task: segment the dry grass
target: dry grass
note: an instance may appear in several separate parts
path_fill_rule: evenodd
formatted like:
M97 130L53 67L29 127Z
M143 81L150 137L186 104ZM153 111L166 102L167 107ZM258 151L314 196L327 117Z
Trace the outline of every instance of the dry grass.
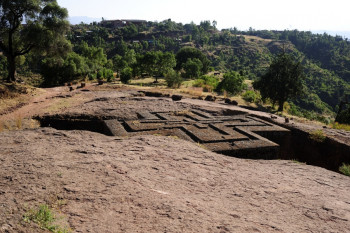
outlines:
M173 115L178 116L194 115L193 114L190 110L184 110L182 111L177 111L173 113Z
M325 141L326 140L326 136L324 132L321 130L316 130L309 133L309 138L314 141L319 142L320 142L320 143Z
M17 128L18 129L22 129L23 125L23 119L21 115L17 115L15 120L15 124Z
M50 114L54 113L67 108L72 107L75 103L76 105L76 100L82 95L80 94L76 94L73 98L69 98L59 99L54 100L50 106L45 109L45 113L46 112Z
M0 132L10 131L14 130L31 129L39 128L40 126L40 122L36 120L32 119L24 118L20 115L19 115L14 118L16 119L6 120L0 120Z
M28 103L30 99L29 100L28 95L33 96L40 94L44 92L45 91L41 89L37 89L29 86L21 85L6 85L0 84L0 112L3 112L20 105Z
M190 88L183 88L179 90L181 93L188 94L191 96L196 97L201 97L203 94L203 88L199 87L192 87Z
M272 42L272 39L264 39L260 37L254 36L252 36L244 35L246 42L259 42L264 44L268 44L268 43Z
M330 126L335 129L340 129L348 131L350 131L350 125L346 124L340 124L337 122L334 123Z
M134 79L130 80L130 85L134 85L150 87L166 87L166 82L164 78L158 78L158 82L156 84L155 81L156 79L152 77L147 77L149 78L138 79Z

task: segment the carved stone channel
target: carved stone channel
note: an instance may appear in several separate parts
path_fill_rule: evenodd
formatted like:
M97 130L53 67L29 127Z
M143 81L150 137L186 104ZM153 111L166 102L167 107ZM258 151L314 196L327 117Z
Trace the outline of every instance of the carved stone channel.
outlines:
M118 136L149 135L155 135L172 136L197 143L212 151L223 154L238 157L260 159L274 159L279 157L280 151L280 145L268 139L280 139L289 136L289 130L254 117L247 115L225 116L213 116L205 112L196 110L191 111L175 112L144 112L138 113L139 120L122 121L116 120L105 120L105 132L110 135Z

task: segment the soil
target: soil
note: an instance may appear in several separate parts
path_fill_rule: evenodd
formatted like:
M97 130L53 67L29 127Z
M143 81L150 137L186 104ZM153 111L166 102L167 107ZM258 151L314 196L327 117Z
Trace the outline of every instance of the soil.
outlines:
M46 232L33 222L25 222L23 216L29 211L43 204L50 205L59 219L58 224L70 228L72 232L350 232L350 178L328 170L291 161L278 160L274 161L237 159L207 151L196 144L171 137L155 136L113 137L86 131L60 131L50 128L38 128L3 132L0 135L0 232ZM131 118L136 116L139 110L179 111L191 108L205 108L213 113L223 111L244 111L238 107L203 101L188 99L183 99L179 102L174 102L169 98L142 97L137 90L125 87L109 88L90 85L85 91L77 90L69 92L67 87L46 90L44 94L29 101L27 105L1 116L0 120L11 119L19 113L26 117L48 113L84 114L97 115L102 117ZM275 121L283 124L284 119L279 117ZM63 99L65 104L55 107ZM267 113L254 113L269 117Z

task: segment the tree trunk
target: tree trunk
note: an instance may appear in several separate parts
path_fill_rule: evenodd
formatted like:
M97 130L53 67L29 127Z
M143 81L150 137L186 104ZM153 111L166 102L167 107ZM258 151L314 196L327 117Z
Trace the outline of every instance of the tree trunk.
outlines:
M278 111L281 112L283 111L283 106L285 101L283 100L279 100L278 102L279 106Z
M10 54L7 58L8 66L8 75L7 80L8 82L12 82L16 81L16 66L15 57L11 55Z

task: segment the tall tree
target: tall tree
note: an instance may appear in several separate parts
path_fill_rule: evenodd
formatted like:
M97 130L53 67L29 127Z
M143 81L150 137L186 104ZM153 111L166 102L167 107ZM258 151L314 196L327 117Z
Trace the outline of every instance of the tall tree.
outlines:
M175 67L176 63L175 57L173 53L167 52L163 53L162 51L152 51L150 52L146 52L141 58L139 62L144 71L148 73L150 75L155 76L156 80L155 82L158 82L158 77L164 75L168 72L174 67Z
M288 100L299 96L303 93L303 89L304 69L300 62L295 62L291 56L285 53L280 53L274 60L271 64L266 74L264 75L258 80L253 83L254 88L261 91L260 92L263 99L270 98L274 104L277 102L279 106L278 111L282 111L284 102Z
M70 48L69 44L65 38L65 34L69 27L69 22L65 19L68 17L68 13L66 9L59 6L55 0L0 0L0 47L7 59L8 67L8 73L7 82L15 81L16 67L16 58L20 56L28 53L34 49L41 51L45 50L46 54L50 54L62 52L66 52Z
M191 59L190 57L184 65L183 66L184 71L185 69L185 73L182 75L186 78L198 78L201 74L202 65L201 61L197 58Z
M208 71L210 63L209 59L198 49L190 47L185 47L181 49L180 50L176 55L176 70L178 70L182 69L184 65L187 61L189 58L194 59L196 58L200 60L202 64L202 67L201 72L205 75Z
M164 52L166 53L159 52L158 55L158 75L159 75L163 76L169 72L175 67L176 63L175 55L173 53L169 52Z

